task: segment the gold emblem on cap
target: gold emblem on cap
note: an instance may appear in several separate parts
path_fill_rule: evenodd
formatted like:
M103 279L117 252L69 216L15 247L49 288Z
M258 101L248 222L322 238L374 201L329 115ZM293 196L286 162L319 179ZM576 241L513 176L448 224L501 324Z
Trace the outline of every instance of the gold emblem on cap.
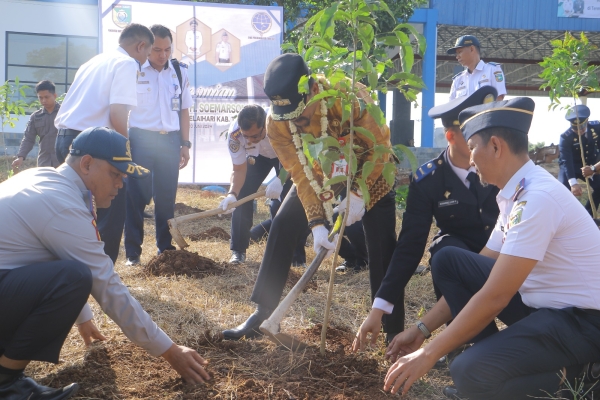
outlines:
M493 102L495 99L493 94L489 94L485 96L483 100L483 104L487 104Z
M128 139L126 142L126 154L131 160L132 156L130 146L130 142Z
M291 104L290 100L288 99L283 99L279 100L272 100L272 104L276 106L286 106Z

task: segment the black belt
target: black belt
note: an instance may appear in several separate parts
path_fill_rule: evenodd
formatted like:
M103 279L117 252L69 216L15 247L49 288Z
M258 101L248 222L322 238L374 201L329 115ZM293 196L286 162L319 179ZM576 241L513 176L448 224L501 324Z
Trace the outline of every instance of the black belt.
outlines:
M154 131L138 128L133 127L129 129L153 134L159 134L163 135L172 134L179 134L180 132L180 130L172 131Z
M62 128L58 130L58 136L77 136L77 135L82 132L78 130L68 129L66 129Z

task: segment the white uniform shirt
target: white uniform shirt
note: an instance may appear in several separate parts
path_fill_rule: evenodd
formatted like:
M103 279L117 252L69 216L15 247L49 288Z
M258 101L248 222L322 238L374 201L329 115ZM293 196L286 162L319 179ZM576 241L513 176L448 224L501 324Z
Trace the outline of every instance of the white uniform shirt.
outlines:
M470 95L483 86L492 86L496 88L499 96L506 94L505 79L501 68L499 64L491 63L486 63L480 60L472 73L469 73L467 68L462 72L454 77L450 92L450 101L457 98Z
M178 131L180 127L179 114L172 109L172 99L182 95L181 104L181 110L192 107L193 101L189 88L187 67L180 64L183 88L181 87L175 70L170 60L167 69L155 70L148 61L142 67L137 80L137 107L132 110L129 117L129 126L152 131Z
M77 260L89 266L93 279L91 293L106 314L117 323L129 339L155 356L163 354L172 344L171 339L159 328L131 295L114 270L112 261L104 252L104 243L100 241L93 216L90 211L91 195L77 173L66 163L56 168L35 168L24 171L0 184L0 219L5 229L0 230L0 269L14 269L33 264L61 260ZM77 323L88 321L93 315L87 303L78 317Z
M78 69L73 82L67 93L55 120L55 126L59 129L71 129L81 131L90 127L107 127L114 128L110 122L110 104L123 104L131 106L137 106L136 85L136 77L139 69L137 61L128 55L124 49L119 47L115 50L105 52L94 57Z
M559 309L570 307L600 310L600 270L598 264L600 257L600 231L585 209L571 193L549 173L529 160L508 182L497 196L500 212L497 224L486 246L492 250L504 254L531 259L538 261L519 290L523 303L530 307ZM524 178L524 191L513 202L513 195Z
M217 54L219 59L228 60L230 59L230 55L232 50L231 47L231 43L222 41L217 44L216 49Z
M234 165L240 165L245 163L248 156L256 157L256 156L260 155L270 159L277 158L277 156L267 136L259 142L255 144L247 142L247 141L242 134L236 118L231 124L229 128L228 139L228 145L231 158Z

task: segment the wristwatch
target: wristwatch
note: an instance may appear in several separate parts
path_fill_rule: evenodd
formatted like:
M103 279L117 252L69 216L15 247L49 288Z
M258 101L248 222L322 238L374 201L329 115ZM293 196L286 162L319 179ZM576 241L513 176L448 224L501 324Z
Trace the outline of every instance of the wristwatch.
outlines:
M181 142L182 146L184 146L190 148L192 147L192 145L191 141L187 140L185 140Z
M418 320L416 324L417 328L422 332L425 337L425 339L429 339L431 336L431 334L427 327L419 320Z
M593 172L597 171L596 170L596 169L595 165L591 165L590 167Z

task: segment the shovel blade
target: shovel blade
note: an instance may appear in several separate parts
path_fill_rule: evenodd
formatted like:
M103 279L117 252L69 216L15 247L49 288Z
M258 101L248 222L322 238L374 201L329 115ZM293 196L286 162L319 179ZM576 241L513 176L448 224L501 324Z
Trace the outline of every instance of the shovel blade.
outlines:
M261 327L260 329L271 341L292 351L299 351L304 349L308 347L308 345L300 340L291 335L280 332L274 334L267 330Z

